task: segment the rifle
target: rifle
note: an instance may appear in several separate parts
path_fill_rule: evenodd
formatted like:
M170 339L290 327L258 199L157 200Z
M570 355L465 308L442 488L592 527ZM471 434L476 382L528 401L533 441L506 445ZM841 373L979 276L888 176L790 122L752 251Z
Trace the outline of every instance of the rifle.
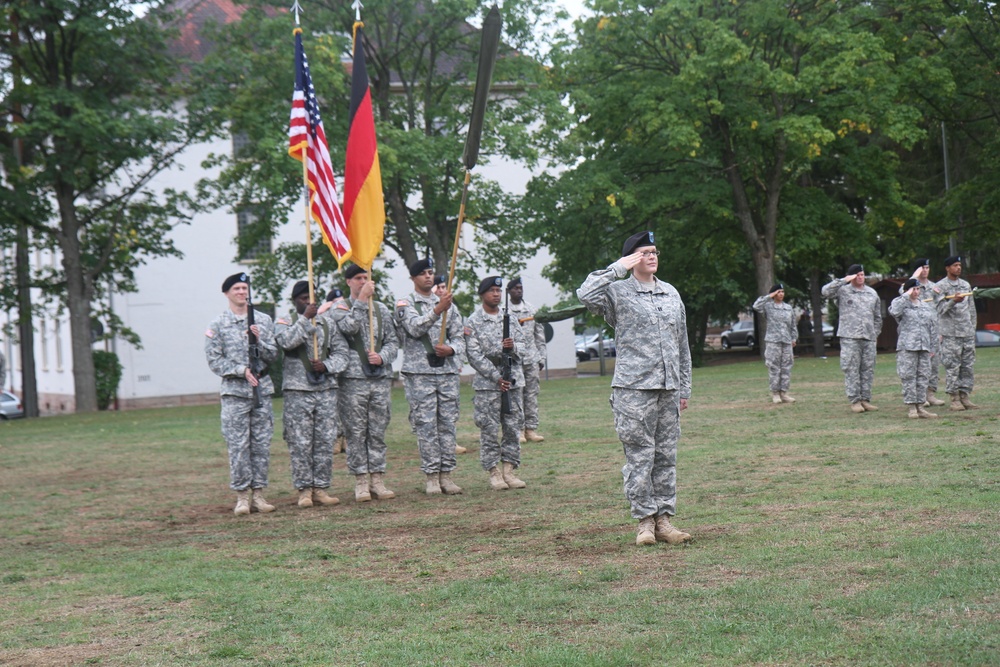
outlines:
M503 380L511 383L511 388L513 388L512 369L513 355L511 350L502 347L501 358L501 375ZM503 321L502 340L506 340L510 335L509 294L507 294L505 298ZM508 391L501 391L501 415L511 414L510 395Z
M253 376L259 380L263 370L263 363L260 357L259 342L257 336L253 333L252 328L255 324L254 317L254 312L251 295L249 282L247 282L247 322L249 357L248 367L249 367ZM262 407L262 403L259 390L259 386L252 386L254 404L254 408L258 409Z

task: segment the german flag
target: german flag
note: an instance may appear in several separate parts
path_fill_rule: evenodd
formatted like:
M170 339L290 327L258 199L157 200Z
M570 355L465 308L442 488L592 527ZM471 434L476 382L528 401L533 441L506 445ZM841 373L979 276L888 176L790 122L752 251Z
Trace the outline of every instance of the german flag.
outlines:
M349 120L349 130L346 150L343 209L351 251L351 260L359 266L370 270L373 261L380 252L384 234L385 210L369 81L362 43L363 35L363 23L357 22L355 28L351 102Z

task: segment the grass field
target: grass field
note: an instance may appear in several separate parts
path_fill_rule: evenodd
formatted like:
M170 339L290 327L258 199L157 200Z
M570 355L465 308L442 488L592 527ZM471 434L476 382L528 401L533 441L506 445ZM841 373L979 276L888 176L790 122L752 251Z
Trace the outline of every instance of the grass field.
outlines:
M0 665L1000 665L1000 455L996 426L1000 396L1000 350L980 350L975 399L984 408L928 421L906 420L892 354L879 356L874 399L881 411L856 416L848 410L837 360L799 359L793 372L794 405L772 406L762 363L740 363L697 369L679 450L677 525L696 537L690 546L634 547L635 532L621 490L621 451L613 432L607 376L542 383L542 429L547 442L523 446L525 490L491 493L479 463L468 387L464 387L460 443L476 447L460 459L455 480L467 490L462 496L427 498L401 391L395 392L387 480L397 499L356 505L342 455L335 459L337 508L297 509L279 424L272 450L270 500L279 507L273 514L235 518L217 406L97 414L0 423Z

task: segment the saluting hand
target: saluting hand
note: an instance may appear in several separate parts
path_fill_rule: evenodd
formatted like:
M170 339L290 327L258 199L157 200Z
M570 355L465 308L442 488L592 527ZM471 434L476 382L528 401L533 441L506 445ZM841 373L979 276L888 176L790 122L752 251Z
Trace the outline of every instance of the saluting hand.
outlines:
M619 260L626 270L631 270L634 266L638 265L643 258L643 254L640 250L630 255L620 258Z
M851 275L847 275L842 279L848 282L853 282L857 275L858 274L849 274Z

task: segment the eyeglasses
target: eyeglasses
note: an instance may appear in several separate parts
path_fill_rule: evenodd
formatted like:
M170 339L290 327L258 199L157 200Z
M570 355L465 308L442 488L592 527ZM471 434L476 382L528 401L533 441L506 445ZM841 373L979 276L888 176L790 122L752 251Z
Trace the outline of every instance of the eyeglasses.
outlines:
M641 251L641 254L643 258L647 258L651 256L653 256L657 257L660 255L660 251L656 250L651 250L653 251Z

